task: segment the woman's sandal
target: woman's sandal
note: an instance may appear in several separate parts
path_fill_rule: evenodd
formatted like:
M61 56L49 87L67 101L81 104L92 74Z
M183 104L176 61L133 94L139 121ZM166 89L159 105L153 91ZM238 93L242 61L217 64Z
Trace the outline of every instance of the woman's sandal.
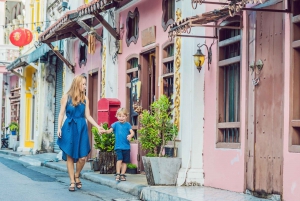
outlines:
M121 174L117 173L113 176L117 176L115 178L116 181L120 181L120 175Z
M120 181L126 181L126 175L124 174L120 174Z
M76 179L79 179L79 177L76 177L74 174L75 180L75 182L76 188L81 189L82 188L82 184L81 181L77 182L76 183Z
M73 191L71 192L75 191L75 185L76 183L75 182L71 182L69 187L69 191ZM74 186L71 185L74 184Z

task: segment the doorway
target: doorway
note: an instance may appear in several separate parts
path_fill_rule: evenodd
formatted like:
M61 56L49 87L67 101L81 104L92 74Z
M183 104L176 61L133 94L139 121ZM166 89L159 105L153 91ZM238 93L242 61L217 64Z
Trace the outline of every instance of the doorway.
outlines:
M150 105L156 100L157 100L159 95L158 80L159 66L158 62L159 54L158 56L159 51L158 47L155 48L147 51L140 54L140 69L141 91L141 95L140 99L142 108L147 110L150 109ZM142 160L142 156L143 156L147 155L145 151L141 149L141 145L138 141L138 157L137 155L138 162L138 166L140 171L144 171L144 168Z
M94 73L88 75L88 94L89 104L90 114L96 122L98 122L97 117L97 113L98 109L97 104L98 106L98 72L94 72ZM97 151L94 147L94 142L95 144L94 137L91 131L92 126L89 122L88 124L88 128L89 138L91 150L90 154L88 155L88 159L96 157Z
M248 75L248 121L246 137L247 138L246 159L246 188L252 192L255 196L264 197L273 194L282 194L282 189L283 181L282 177L283 165L283 100L284 84L283 43L282 39L284 35L283 24L283 14L270 12L248 12L248 29L249 33L248 42L248 56L249 62ZM274 5L267 8L271 9L282 9L282 3Z

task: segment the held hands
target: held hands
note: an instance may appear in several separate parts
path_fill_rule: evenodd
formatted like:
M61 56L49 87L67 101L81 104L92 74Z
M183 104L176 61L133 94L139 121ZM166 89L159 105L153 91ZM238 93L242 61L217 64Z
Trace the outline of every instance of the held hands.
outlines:
M100 134L106 133L106 131L103 127L98 125L97 128Z

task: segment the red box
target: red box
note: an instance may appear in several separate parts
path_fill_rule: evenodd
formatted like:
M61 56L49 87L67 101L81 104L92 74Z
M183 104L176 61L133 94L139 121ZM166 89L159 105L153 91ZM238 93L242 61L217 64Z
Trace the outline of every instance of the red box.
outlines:
M112 123L116 122L117 121L116 114L117 110L120 108L120 104L121 104L119 100L114 98L103 98L98 101L98 124L104 123L108 123L109 128L110 127Z

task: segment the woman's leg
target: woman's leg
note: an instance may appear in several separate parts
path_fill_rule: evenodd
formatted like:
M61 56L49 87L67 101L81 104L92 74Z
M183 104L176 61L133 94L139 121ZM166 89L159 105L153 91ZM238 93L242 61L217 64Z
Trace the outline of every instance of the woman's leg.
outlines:
M79 158L76 164L76 167L75 180L77 188L81 188L82 186L82 185L79 178L81 170L82 170L84 166L86 161L86 157L82 157L84 158Z
M73 158L68 155L67 156L67 168L70 180L70 188L73 188L71 189L75 188L75 184L74 171L74 162Z

